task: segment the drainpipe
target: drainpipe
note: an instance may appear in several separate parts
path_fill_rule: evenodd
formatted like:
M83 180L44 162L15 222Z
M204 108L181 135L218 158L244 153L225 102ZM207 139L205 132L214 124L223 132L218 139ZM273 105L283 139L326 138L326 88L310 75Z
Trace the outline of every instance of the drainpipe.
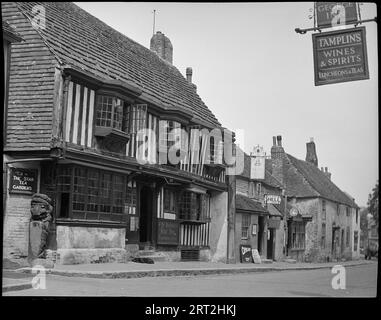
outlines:
M227 229L227 257L226 262L231 264L236 262L235 259L235 209L236 187L236 180L235 175L227 175L228 187L228 196Z

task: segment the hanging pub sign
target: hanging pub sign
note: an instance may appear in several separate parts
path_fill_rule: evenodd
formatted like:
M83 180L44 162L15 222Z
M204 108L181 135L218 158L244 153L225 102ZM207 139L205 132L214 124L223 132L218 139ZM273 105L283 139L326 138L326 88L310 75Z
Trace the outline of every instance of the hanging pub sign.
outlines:
M37 187L38 171L37 169L33 169L15 168L10 168L9 193L17 193L32 194L37 192Z
M253 179L265 179L265 154L263 150L263 148L264 147L256 146L251 154L250 160L251 158L250 178Z
M321 33L312 34L315 78L315 86L329 84L351 81L369 79L369 75L366 46L366 38L365 27L360 27L343 30Z
M354 2L316 2L316 15L317 27L334 27L342 25L350 24L358 22L357 4Z
M252 249L250 245L241 245L240 248L240 253L241 263L251 263L253 262L252 253Z
M265 203L268 204L280 204L281 202L281 197L280 195L276 195L266 194L264 195Z

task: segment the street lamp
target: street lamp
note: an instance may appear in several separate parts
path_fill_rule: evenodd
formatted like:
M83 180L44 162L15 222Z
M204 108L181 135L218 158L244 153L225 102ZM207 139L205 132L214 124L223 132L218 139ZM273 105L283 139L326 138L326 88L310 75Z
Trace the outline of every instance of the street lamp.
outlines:
M366 217L367 219L367 247L365 251L365 257L369 257L370 253L370 230L371 232L370 224L372 217L373 217L371 213L368 213ZM371 259L371 255L370 257L369 261Z

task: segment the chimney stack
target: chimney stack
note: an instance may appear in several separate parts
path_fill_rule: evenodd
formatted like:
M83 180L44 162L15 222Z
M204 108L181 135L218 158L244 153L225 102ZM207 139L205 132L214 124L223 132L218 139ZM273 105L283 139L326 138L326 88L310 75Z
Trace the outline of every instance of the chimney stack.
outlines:
M186 70L186 78L189 83L192 83L192 77L193 71L191 67L187 67Z
M171 64L172 64L173 58L173 47L170 41L162 32L158 31L152 37L150 43L150 50L154 51L155 52L163 59Z
M310 142L306 143L307 148L306 161L309 162L318 167L318 160L316 152L316 147L313 138L310 138Z
M325 167L325 171L324 173L331 181L331 174L328 170L328 167Z
M273 136L273 145L271 148L272 175L279 181L283 183L284 178L283 171L285 156L285 152L282 146L282 139L281 135L277 135L279 136Z

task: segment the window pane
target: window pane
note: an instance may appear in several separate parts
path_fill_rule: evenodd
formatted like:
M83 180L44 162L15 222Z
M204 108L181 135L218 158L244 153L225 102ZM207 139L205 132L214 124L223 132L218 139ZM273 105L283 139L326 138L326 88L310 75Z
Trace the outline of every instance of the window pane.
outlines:
M111 183L112 183L110 174L101 172L100 176L99 187L99 202L100 212L111 212Z
M89 168L88 177L88 195L87 210L97 212L98 210L98 203L99 191L98 187L99 181L99 174L98 170L90 169Z

